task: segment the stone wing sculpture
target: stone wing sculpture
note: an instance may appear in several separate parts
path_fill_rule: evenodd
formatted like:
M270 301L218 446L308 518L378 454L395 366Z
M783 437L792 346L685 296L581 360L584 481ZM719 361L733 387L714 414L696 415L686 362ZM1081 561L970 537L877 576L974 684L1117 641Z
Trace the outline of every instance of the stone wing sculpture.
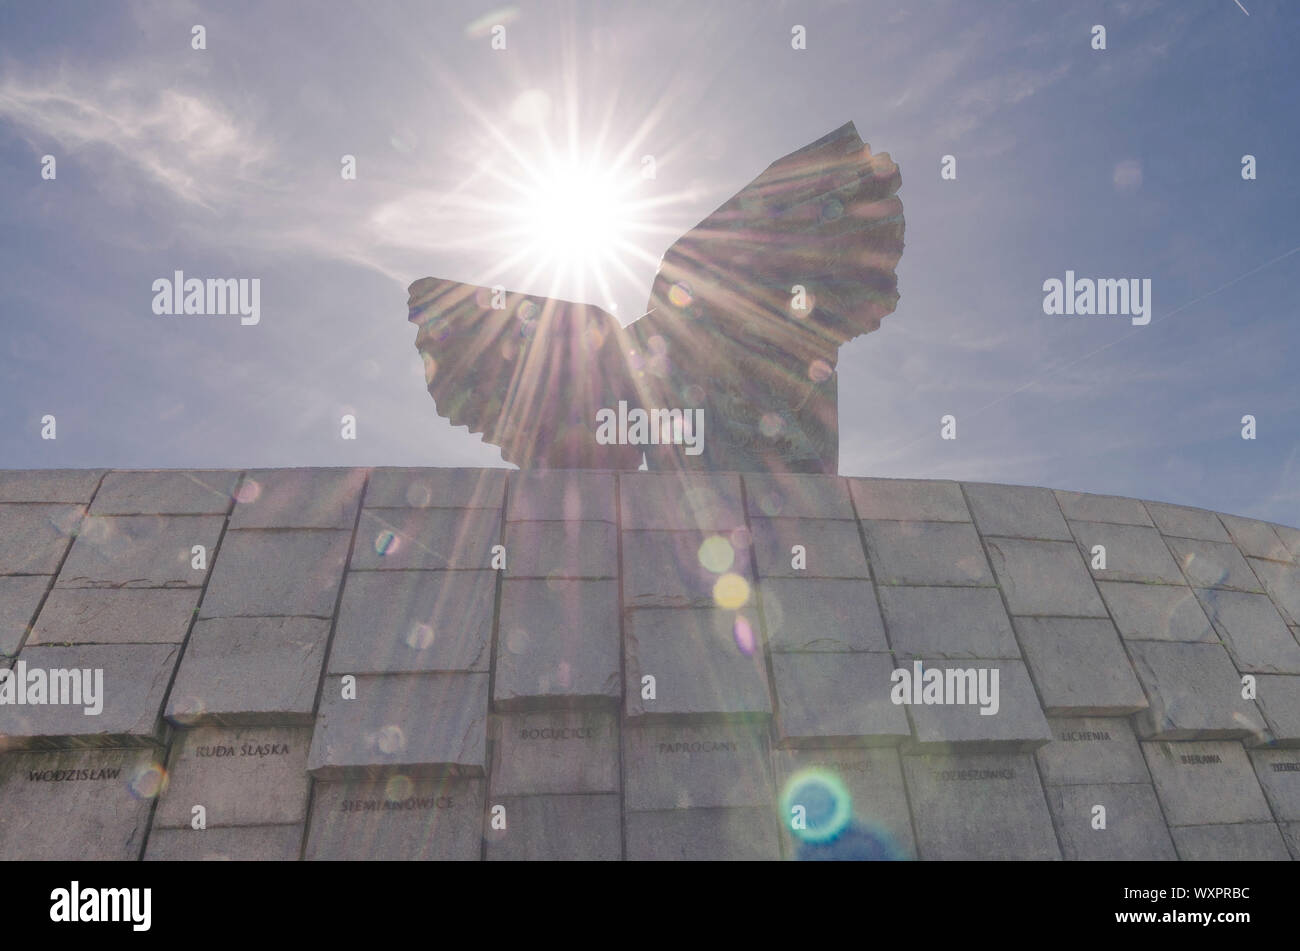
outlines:
M410 286L409 319L418 325L416 344L424 359L429 391L440 414L501 448L504 459L521 467L636 469L644 451L650 468L836 473L838 466L836 362L840 345L877 327L898 301L895 268L902 255L904 226L898 168L886 154L873 155L850 123L778 161L668 249L652 286L647 313L625 328L600 308L427 278ZM597 424L616 415L617 442ZM637 430L638 410L653 422Z

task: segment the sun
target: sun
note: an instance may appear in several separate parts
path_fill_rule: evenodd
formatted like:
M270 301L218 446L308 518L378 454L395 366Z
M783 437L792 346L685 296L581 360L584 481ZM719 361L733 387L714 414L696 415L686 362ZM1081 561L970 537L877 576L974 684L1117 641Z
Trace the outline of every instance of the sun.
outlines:
M600 282L633 248L633 238L641 222L636 190L629 178L596 161L557 160L534 172L534 181L524 188L518 204L518 233L528 246L524 253L534 264L552 272L554 278L575 278L579 283Z

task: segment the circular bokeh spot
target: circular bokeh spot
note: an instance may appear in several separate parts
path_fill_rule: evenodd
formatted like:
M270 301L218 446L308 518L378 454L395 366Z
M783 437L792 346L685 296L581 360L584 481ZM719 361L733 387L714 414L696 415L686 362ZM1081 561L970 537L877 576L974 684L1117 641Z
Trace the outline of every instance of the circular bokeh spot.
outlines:
M715 534L706 539L701 545L698 551L698 557L700 564L708 570L716 574L722 574L730 570L735 560L734 548L726 538Z
M511 654L520 655L526 652L528 645L529 638L528 634L524 629L516 627L511 629L507 634L506 639L506 645L507 649Z
M795 837L805 842L826 842L836 837L848 826L852 818L852 806L851 795L843 781L834 773L824 768L809 768L796 772L786 783L782 795L782 821Z
M409 485L405 493L405 497L408 505L419 508L428 506L432 501L432 492L431 488L427 483L416 482Z
M410 630L406 638L406 644L416 650L425 650L432 646L435 640L435 633L432 625L425 623L416 623Z
M406 749L407 743L404 731L398 726L390 724L380 728L376 737L376 742L381 752L390 755L400 753Z
M816 383L822 383L829 379L833 373L833 369L827 361L820 359L815 359L809 364L808 371L809 379Z
M669 291L668 297L671 304L678 308L684 308L690 305L693 299L692 293L688 284L684 283L676 283Z
M398 774L389 778L385 787L385 797L391 801L402 801L414 794L414 781L405 775Z
M141 800L153 799L166 790L168 778L166 771L161 764L151 763L136 771L129 777L127 786L129 793L135 798Z
M261 484L251 477L246 477L240 484L235 493L235 502L242 504L246 504L254 502L260 497L262 490Z
M759 426L760 431L766 438L773 438L780 434L784 428L785 424L783 419L778 413L764 413L760 419Z
M750 587L747 581L740 575L733 573L727 573L720 576L713 586L713 597L715 602L719 607L730 610L737 610L748 602L750 594Z

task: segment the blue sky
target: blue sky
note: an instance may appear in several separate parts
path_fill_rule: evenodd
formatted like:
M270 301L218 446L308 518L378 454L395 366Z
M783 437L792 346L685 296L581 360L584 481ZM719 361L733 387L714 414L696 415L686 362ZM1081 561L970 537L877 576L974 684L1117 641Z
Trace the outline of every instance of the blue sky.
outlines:
M445 4L381 3L14 3L0 10L0 467L94 466L503 465L499 452L436 415L406 316L406 285L432 275L591 302L630 320L642 311L662 251L774 160L852 119L864 140L899 163L907 227L897 312L840 352L841 473L1035 484L1172 501L1300 525L1300 251L1300 236L1299 9L1280 0L1175 2L865 3ZM629 184L640 208L629 248L606 283L548 272L510 223L519 190L549 146L632 181L642 154L656 156L656 179ZM1069 270L1092 277L1152 279L1152 323L1045 316L1042 283ZM151 282L178 269L190 276L260 278L262 321L154 315ZM506 25L507 49L494 51L483 23ZM357 415L358 440L340 440L339 417ZM957 416L958 439L939 440L940 416ZM942 155L957 156L957 181L940 180ZM1241 180L1241 155L1256 155L1258 180ZM341 180L341 155L357 156L357 180ZM792 25L807 27L807 50L790 49ZM57 440L39 438L44 414L57 416ZM1239 438L1244 414L1257 417L1258 439ZM1106 25L1107 50L1091 49L1092 25ZM57 179L41 180L42 155L57 157ZM192 25L206 27L207 49L191 50Z

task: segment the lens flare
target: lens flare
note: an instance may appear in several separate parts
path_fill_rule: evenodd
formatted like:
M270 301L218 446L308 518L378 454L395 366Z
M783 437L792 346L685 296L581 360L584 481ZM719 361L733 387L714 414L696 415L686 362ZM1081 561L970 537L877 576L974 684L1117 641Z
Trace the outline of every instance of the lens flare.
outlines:
M404 751L407 745L407 741L403 730L398 726L390 724L381 727L376 736L376 743L382 753L391 755Z
M713 597L715 602L719 607L730 610L735 610L740 608L748 602L750 594L750 587L747 581L740 575L733 573L727 573L718 578L713 587Z
M406 638L406 643L412 648L418 650L425 650L432 646L435 640L434 628L430 625L425 623L417 623L409 631Z
M385 787L385 798L391 801L403 801L414 793L414 782L405 775L398 774L389 778Z
M262 490L261 484L251 477L246 477L235 492L235 502L242 504L246 504L254 502L260 497Z
M708 538L702 543L698 551L699 562L709 571L720 575L730 570L735 560L735 552L730 542L724 537L715 535Z
M379 533L374 543L374 547L377 554L384 556L396 553L400 546L400 541L396 534L390 530L386 530Z
M848 788L834 772L820 768L808 768L795 773L785 785L782 795L782 820L797 839L806 842L826 842L836 837L847 827L852 818L852 800Z
M747 656L753 656L757 648L757 639L750 621L743 615L737 614L733 626L733 637L739 650Z
M153 799L164 792L167 787L168 777L165 769L159 763L151 763L135 772L128 781L127 787L130 794L135 798L141 800Z

